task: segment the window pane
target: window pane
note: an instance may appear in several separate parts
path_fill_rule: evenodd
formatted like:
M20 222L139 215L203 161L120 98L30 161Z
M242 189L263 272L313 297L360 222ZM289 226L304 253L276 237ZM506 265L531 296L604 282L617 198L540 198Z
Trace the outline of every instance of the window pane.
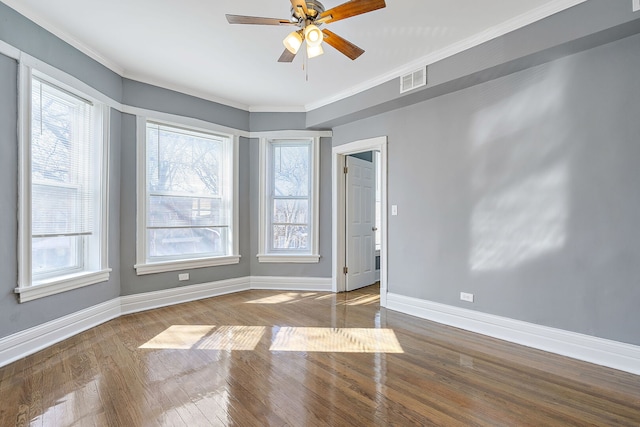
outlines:
M32 236L54 236L76 234L89 234L90 227L83 227L82 217L87 204L88 195L84 194L78 186L46 185L34 183L32 187Z
M282 145L273 145L273 191L275 196L309 196L310 172L310 145L308 144L294 146Z
M149 257L162 257L173 258L187 256L193 257L216 256L221 256L226 254L226 249L228 246L228 229L224 227L209 228L191 228L169 229L152 229L147 231Z
M309 224L309 200L289 199L274 199L273 219L273 223L300 224Z
M166 192L184 194L212 195L219 196L222 192L222 171L223 142L219 140L195 135L186 131L172 130L156 125L148 125L147 130L147 158L148 188L150 192Z
M79 251L81 247L80 241L82 237L49 237L47 238L34 238L32 241L32 270L34 275L37 274L42 275L60 270L73 269L81 267L80 262Z
M308 250L308 226L275 225L272 228L273 235L272 244L273 244L272 249L285 249Z
M147 227L165 227L212 226L227 225L229 222L221 199L185 196L187 197L173 196L156 196L152 195L149 197L148 220Z
M32 179L32 234L35 236L90 233L93 227L94 215L96 171L93 165L94 153L97 147L92 136L91 104L81 100L49 84L33 78L32 83L31 163Z

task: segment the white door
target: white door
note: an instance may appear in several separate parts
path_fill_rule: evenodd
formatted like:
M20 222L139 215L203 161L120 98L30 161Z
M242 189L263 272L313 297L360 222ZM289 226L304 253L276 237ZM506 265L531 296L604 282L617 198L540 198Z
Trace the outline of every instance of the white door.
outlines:
M350 291L375 283L375 239L374 235L375 219L375 180L373 163L353 157L346 156L346 207L346 265L347 269L346 280L346 290Z

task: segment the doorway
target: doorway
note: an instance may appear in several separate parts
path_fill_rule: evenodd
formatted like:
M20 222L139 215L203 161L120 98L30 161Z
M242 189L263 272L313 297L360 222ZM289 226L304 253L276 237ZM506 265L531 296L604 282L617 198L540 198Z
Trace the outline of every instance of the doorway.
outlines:
M346 256L345 263L346 269L345 274L346 278L345 291L352 291L375 283L375 249L376 231L375 202L376 170L373 150L346 156L345 161L345 231L346 237L345 242L346 246L345 251Z
M337 292L347 291L347 276L344 269L347 258L347 240L346 236L348 207L346 201L346 177L344 170L349 155L370 151L378 151L380 167L380 204L381 218L379 226L380 236L380 300L381 306L386 306L387 281L387 153L387 136L356 141L332 148L332 259L332 291Z

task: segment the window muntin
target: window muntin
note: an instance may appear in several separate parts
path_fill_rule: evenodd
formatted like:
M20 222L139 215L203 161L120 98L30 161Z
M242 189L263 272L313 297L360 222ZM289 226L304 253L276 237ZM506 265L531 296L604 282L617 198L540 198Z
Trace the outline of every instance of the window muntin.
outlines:
M146 193L145 242L147 263L228 256L233 254L232 236L233 180L232 170L233 150L231 138L147 121L146 128Z

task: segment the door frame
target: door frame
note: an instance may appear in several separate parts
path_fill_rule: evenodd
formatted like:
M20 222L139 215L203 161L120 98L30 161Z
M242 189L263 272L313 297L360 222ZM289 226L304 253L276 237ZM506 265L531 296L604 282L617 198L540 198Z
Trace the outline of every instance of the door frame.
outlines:
M387 301L387 176L387 136L373 138L355 141L332 148L332 292L345 292L346 279L343 273L344 261L346 257L346 205L345 201L346 191L346 180L343 172L347 155L370 151L380 151L381 197L381 208L382 214L381 225L380 276L380 305L385 308Z

